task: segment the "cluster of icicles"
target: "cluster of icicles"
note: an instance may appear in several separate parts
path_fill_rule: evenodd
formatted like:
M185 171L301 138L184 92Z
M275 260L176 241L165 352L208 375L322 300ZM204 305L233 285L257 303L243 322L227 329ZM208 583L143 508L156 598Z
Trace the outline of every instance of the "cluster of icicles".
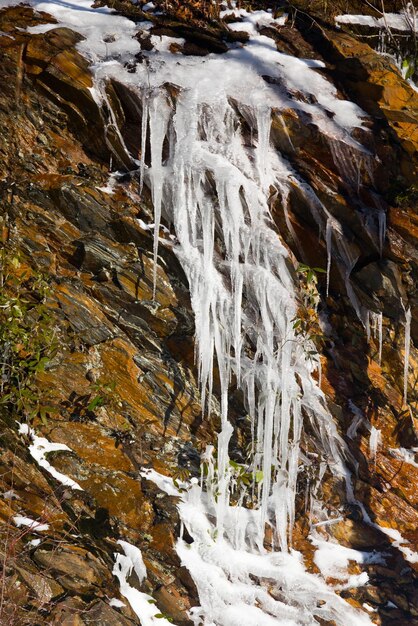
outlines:
M345 242L342 226L270 142L273 107L259 102L232 103L226 94L204 101L193 88L180 89L174 101L163 85L137 89L142 104L141 152L150 154L149 166L140 160L140 187L150 186L154 209L154 290L162 215L175 231L175 250L187 277L195 320L196 357L199 371L203 412L212 410L214 370L220 385L221 428L216 446L210 446L205 456L206 476L188 486L186 495L178 492L171 481L148 469L142 473L170 495L182 496L179 505L180 519L193 539L191 546L180 537L176 548L182 563L189 569L198 590L201 604L189 613L197 626L312 626L328 619L339 626L373 626L368 614L351 607L320 578L305 571L301 555L292 550L292 531L295 519L295 500L301 463L310 462L300 449L304 420L308 420L317 444L316 465L321 466L310 497L312 507L322 507L316 500L316 488L328 465L346 486L347 499L356 502L344 459L345 444L338 433L313 374L320 363L308 355L314 346L294 329L299 303L292 261L272 222L269 202L280 200L287 226L297 242L286 207L291 186L296 186L309 206L328 248L327 290L332 257L344 275L348 297L369 334L379 337L379 361L382 353L382 315L362 310L349 276L357 260ZM236 506L231 506L231 494L236 487L229 457L229 444L234 430L229 418L229 396L232 383L242 391L252 428L251 467L257 504L253 509L243 508L244 491ZM377 250L382 251L385 234L384 212L378 208L364 219ZM356 154L353 147L329 139L335 162L347 177L347 159ZM271 528L271 551L265 551L265 528ZM410 313L407 314L405 347L409 346ZM252 130L249 141L243 131L243 119ZM102 97L106 99L105 82L97 81ZM348 172L350 182L358 180L359 171ZM367 573L362 573L357 584L367 584ZM356 157L368 161L362 151ZM408 371L406 353L405 378Z
M270 203L279 199L288 228L293 232L286 205L291 187L296 187L309 206L328 247L328 281L332 259L342 268L348 295L360 319L366 318L349 279L356 260L346 243L341 225L279 152L271 146L270 138L273 107L256 99L253 103L232 101L225 92L205 100L196 88L182 88L173 99L162 78L160 86L131 85L141 102L141 155L150 154L147 166L144 158L139 162L141 190L145 184L151 189L154 211L154 256L156 273L161 218L172 225L176 240L174 248L188 279L196 330L196 353L204 412L212 411L214 372L220 385L219 407L222 424L217 443L206 455L207 479L193 485L179 507L181 518L194 540L193 550L180 538L176 549L197 585L202 605L194 613L195 624L231 626L280 624L286 626L317 624L316 617L333 620L340 626L370 626L370 617L351 608L322 581L305 572L298 555L292 551L292 531L295 519L295 500L301 463L310 463L300 449L304 420L308 420L317 443L316 454L322 477L327 466L346 483L348 499L355 500L344 461L344 445L312 373L320 364L308 354L314 347L294 329L298 305L292 261L271 220ZM228 450L233 430L229 417L229 397L232 384L242 391L252 428L251 471L263 479L254 483L256 509L243 508L243 493L238 506L231 506L231 493L235 486ZM378 208L370 222L370 236L381 251L385 235L384 213ZM346 170L345 161L354 154L354 147L330 139L336 163ZM265 528L271 528L272 552L265 553ZM381 316L372 317L372 330L382 336ZM267 583L254 583L253 577L273 583L276 599L265 589ZM103 103L106 99L105 80L95 83ZM357 180L359 173L353 171L350 179ZM368 160L361 150L357 159ZM243 126L253 130L246 135Z
M259 484L260 511L256 543L262 546L266 521L273 524L281 550L286 551L294 520L294 504L300 455L303 414L309 418L328 461L342 471L339 448L340 440L332 420L325 408L322 394L311 375L315 365L307 356L306 340L297 335L293 327L297 312L297 299L288 254L272 226L268 202L269 190L272 185L286 195L290 172L279 155L270 148L271 110L265 106L245 111L256 128L258 139L254 147L245 147L238 115L226 98L209 104L196 103L193 91L184 91L178 97L174 108L169 105L166 93L162 90L144 100L143 111L148 113L149 125L144 117L142 144L145 149L148 129L152 165L147 172L153 200L155 216L155 256L157 251L161 212L173 223L178 243L175 249L188 279L196 326L196 346L203 407L210 410L215 362L221 387L220 406L222 426L217 445L216 479L208 482L208 492L217 521L218 537L223 535L225 512L229 506L231 476L228 449L233 429L228 417L228 401L231 378L243 392L253 431L252 473L262 472L263 479ZM167 160L163 163L163 143L169 142Z
M275 114L286 131L284 120L280 118L280 106L294 106L277 90L272 94L264 89L259 77L240 93L236 86L242 79L242 64L212 60L202 65L175 60L162 53L150 63L151 73L124 74L124 82L137 94L141 118L140 190L146 184L151 190L154 209L154 279L155 283L161 219L172 225L176 240L174 249L188 278L196 331L196 356L200 380L203 412L210 412L219 401L221 424L217 444L206 452L206 479L192 485L179 507L182 521L195 541L189 547L180 537L176 549L197 585L202 606L195 609L195 624L231 626L312 625L319 619L331 619L340 626L370 625L368 616L351 608L318 578L305 572L299 556L292 551L292 534L295 518L295 502L300 466L311 461L300 451L304 420L315 438L320 480L327 466L346 483L348 497L355 500L344 461L344 446L313 374L319 364L309 353L314 347L294 329L299 303L292 261L271 219L270 203L280 203L287 226L298 244L288 213L288 199L292 186L304 198L326 242L328 251L327 286L332 262L337 263L345 280L347 293L360 319L367 325L367 313L361 307L349 278L357 259L345 239L343 229L313 191L270 142L272 118ZM330 122L319 106L309 111L329 140L335 163L347 183L360 185L361 169L372 169L372 156L350 138L350 128L361 123L361 114L346 103L336 100L332 90L327 94L326 107L345 106L346 121ZM252 428L252 448L248 465L253 474L256 508L244 509L244 492L237 506L231 506L231 494L236 485L228 453L233 429L229 414L229 397L232 385L241 389ZM106 80L111 76L120 80L119 67L103 64L96 73L96 94L109 112L109 125L118 128L106 95ZM376 249L382 251L385 234L384 212L378 205L363 218ZM255 37L252 71L275 71L268 41ZM311 87L319 91L330 89L305 63L280 55L284 71L305 73ZM265 531L270 526L272 551L265 551ZM212 395L214 384L220 385L219 398ZM217 87L219 72L226 73ZM274 598L266 589L273 584ZM166 86L172 80L175 90Z
M318 619L331 619L340 626L370 626L369 616L350 607L320 579L305 572L300 556L292 550L292 531L295 519L295 499L301 462L310 463L300 450L304 419L309 421L317 443L316 454L322 476L327 466L347 484L348 497L354 499L344 460L344 446L313 374L319 363L307 353L314 347L294 329L298 305L292 261L271 220L270 202L279 198L288 228L293 232L286 207L291 186L296 186L310 207L328 246L328 279L332 256L344 268L347 292L360 317L362 313L348 276L356 261L345 243L341 225L270 142L273 107L256 99L253 103L232 101L225 92L203 100L199 91L190 87L179 89L174 101L162 78L160 86L131 85L142 103L141 146L142 155L149 151L149 165L140 160L140 189L146 184L151 190L154 209L154 256L156 273L161 217L173 226L176 241L174 249L187 276L195 322L196 354L204 413L213 409L214 371L220 386L221 428L216 445L206 455L207 478L192 486L180 505L180 516L194 540L192 548L180 538L176 549L197 585L202 606L196 608L192 616L196 624L231 626L315 625ZM229 418L229 398L232 381L242 392L252 427L252 447L250 465L254 477L262 475L262 480L255 482L256 509L244 509L242 497L237 506L231 506L231 493L235 485L229 457L229 444L234 430ZM378 247L383 246L384 224L379 211L376 225L370 226ZM270 527L272 552L265 552L265 528ZM103 103L106 99L105 80L95 83ZM337 140L333 144L336 162L344 159ZM249 139L243 131L244 124L252 129ZM265 587L273 584L275 600Z
M163 89L143 97L143 113L149 117L142 124L142 148L150 141L151 167L141 174L151 189L155 215L155 252L156 257L161 213L173 224L177 240L176 252L188 279L196 326L196 347L203 406L210 410L215 367L220 381L220 407L222 427L218 437L216 462L208 450L206 484L194 483L179 507L181 518L194 540L192 548L180 538L177 548L181 560L188 568L198 588L202 606L191 612L196 624L231 626L316 625L316 617L333 620L341 626L371 625L368 617L350 607L318 578L306 573L299 555L291 550L303 419L309 419L321 453L335 473L344 476L343 443L326 408L324 398L312 375L318 364L307 356L310 345L293 329L298 306L291 260L272 224L269 207L269 190L274 186L286 203L290 180L295 180L294 172L270 145L271 110L265 106L241 111L256 131L257 139L252 146L245 145L238 113L226 98L204 104L196 102L193 91L182 91L172 107ZM261 471L263 478L257 485L259 507L252 510L230 505L232 481L228 450L233 428L228 417L228 397L232 380L242 390L252 425L253 448L251 466L254 476ZM273 546L281 551L266 552L264 545L266 524L273 528ZM268 593L263 579L273 586L275 598ZM163 489L166 481L153 477ZM164 142L167 159L163 162Z

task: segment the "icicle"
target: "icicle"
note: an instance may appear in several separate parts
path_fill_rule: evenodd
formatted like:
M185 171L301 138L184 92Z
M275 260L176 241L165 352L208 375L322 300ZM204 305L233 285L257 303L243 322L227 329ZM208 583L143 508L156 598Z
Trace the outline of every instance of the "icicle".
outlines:
M370 342L371 337L371 333L370 316L371 312L368 310L366 314L366 332L367 342Z
M257 163L261 186L263 190L267 192L266 185L266 177L268 158L270 143L271 121L271 111L269 107L260 107L257 111L257 130L258 134L257 153Z
M154 246L153 251L154 255L153 278L153 299L155 299L156 291L156 284L158 261L158 243L161 218L161 212L164 178L164 170L162 160L163 144L167 131L169 118L171 111L167 104L165 95L158 93L152 100L149 109L150 140L151 148L151 187L154 209Z
M347 294L354 309L359 319L364 326L367 327L367 311L363 310L360 302L352 286L350 278L351 273L358 259L358 255L353 254L345 238L341 225L335 217L333 217L316 195L312 188L298 179L296 175L292 172L292 178L298 186L305 199L308 203L313 217L318 225L319 229L319 235L323 235L325 229L325 237L327 245L327 287L328 289L329 273L328 266L330 267L332 251L332 240L334 240L334 256L343 275Z
M378 214L379 236L379 249L380 257L382 257L383 253L384 244L386 236L386 215L385 211L381 210L379 210Z
M326 291L326 295L328 298L329 293L330 273L331 269L332 253L332 220L328 217L326 225L326 234L327 256L327 268Z
M383 312L376 313L372 311L367 311L366 324L367 339L369 342L371 338L371 334L373 334L373 338L378 340L378 362L381 366L382 355L383 341Z
M378 360L380 366L381 364L382 357L383 337L383 314L381 311L378 315L378 331L379 343L379 347Z
M373 460L375 468L376 466L376 459L378 447L381 445L381 431L372 426L370 431L369 448L370 455Z
M104 136L110 152L110 171L112 171L112 167L113 155L117 153L112 142L108 140L107 132L110 127L113 130L119 140L120 146L126 155L127 161L131 161L131 156L125 142L119 127L117 119L110 100L109 99L106 89L106 83L103 81L99 81L97 87L98 87L96 96L101 116L103 118L105 117L102 105L104 102L106 106L104 110L108 112L110 119L103 119L105 127L105 132Z
M141 139L141 151L140 174L140 181L139 194L142 195L144 181L145 163L146 150L147 140L148 118L149 114L148 95L145 91L142 97L142 116Z
M407 404L408 375L409 370L410 348L411 326L411 321L412 317L410 307L405 312L405 342L404 349L405 353L404 358L404 389L403 400L404 404Z

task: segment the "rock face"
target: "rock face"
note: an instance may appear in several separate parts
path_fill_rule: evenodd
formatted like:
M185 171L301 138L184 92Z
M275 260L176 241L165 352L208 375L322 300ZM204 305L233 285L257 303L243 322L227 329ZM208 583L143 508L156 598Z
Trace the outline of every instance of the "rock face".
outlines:
M52 19L23 6L0 10L0 97L1 221L5 254L18 258L14 272L18 284L27 289L28 276L42 276L50 285L46 303L59 345L45 368L36 372L36 389L46 409L30 416L33 433L70 448L47 455L50 464L82 487L74 490L60 483L29 454L30 436L18 435L15 422L23 416L1 403L2 437L0 526L5 597L0 606L2 624L125 625L139 623L129 606L110 606L111 598L121 598L112 569L120 538L141 548L149 576L140 589L153 595L161 611L181 626L191 624L187 611L199 601L193 583L174 550L179 524L175 503L139 474L143 466L171 475L199 472L199 451L216 436L219 417L215 412L202 422L193 343L194 325L187 284L167 229L161 232L155 300L153 296L153 240L146 224L154 220L147 190L140 197L131 159L119 137L134 151L139 149L131 129L140 125L140 107L124 87L115 82L107 87L119 129L109 124L90 93L92 82L87 61L75 49L80 35L61 27L42 35L29 35L24 28ZM328 297L322 283L317 327L321 337L323 389L340 430L348 442L357 470L354 493L373 515L373 523L399 531L411 549L417 546L417 466L399 455L399 450L416 448L416 387L418 327L418 291L416 160L418 141L418 95L401 77L394 66L354 38L325 27L318 31L304 16L274 34L278 48L288 52L296 40L303 56L322 57L342 96L348 94L369 113L372 132L360 139L377 153L380 162L353 165L351 152L339 156L311 123L291 110L278 112L273 122L273 140L343 227L345 240L357 259L349 279L362 308L383 316L381 351L377 332L368 337L347 296L343 271L333 262ZM369 586L342 592L354 604L366 602L375 608L376 624L418 624L415 566L353 507L346 522L333 525L329 533L340 543L359 549L383 548L388 554L387 565L369 565ZM308 205L295 188L289 199L289 220L285 220L278 201L271 209L279 231L298 261L325 268L328 255ZM404 321L402 305L412 313L412 343L407 405L403 396ZM363 217L363 208L371 203L388 217L384 242ZM306 517L301 511L296 530L296 547L304 551L310 567ZM344 497L324 478L323 495L331 511L344 504ZM214 50L216 35L199 32L191 42L205 52ZM112 189L107 186L109 159L126 173ZM381 431L382 441L375 457L369 450L370 427ZM16 515L49 527L16 526ZM237 395L232 412L239 416L244 411ZM236 449L246 436L237 426ZM357 187L356 177L366 182Z

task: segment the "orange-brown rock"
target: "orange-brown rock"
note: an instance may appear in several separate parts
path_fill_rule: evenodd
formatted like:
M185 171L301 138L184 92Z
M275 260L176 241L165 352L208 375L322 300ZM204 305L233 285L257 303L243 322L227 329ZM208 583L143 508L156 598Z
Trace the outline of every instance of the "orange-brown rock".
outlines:
M47 455L51 465L80 484L83 492L60 485L28 452L29 439L17 434L16 414L0 410L2 429L1 487L7 498L0 499L0 535L11 538L5 584L10 602L32 621L60 625L110 624L125 626L138 622L128 605L121 609L109 606L110 597L121 597L112 571L118 538L141 548L149 575L142 587L179 626L190 624L186 611L199 601L193 582L178 560L174 545L180 526L175 501L139 475L142 467L148 465L169 476L181 469L198 474L200 449L214 440L219 417L216 410L202 423L199 388L194 364L193 323L187 281L165 233L161 232L155 302L153 296L153 234L142 225L153 221L149 192L139 195L135 175L125 175L110 195L105 191L110 153L118 165L130 169L131 161L120 144L115 128L106 137L100 112L89 91L91 76L87 63L74 47L79 37L67 29L56 28L43 35L31 35L23 30L48 18L35 15L29 7L12 7L0 15L0 33L0 156L6 171L0 183L3 246L21 256L21 268L46 277L51 287L47 302L59 347L35 381L40 403L47 409L31 420L36 433L71 449ZM417 499L415 492L416 467L399 459L396 450L416 447L418 296L416 209L409 194L402 204L389 189L398 174L413 183L416 142L416 96L389 62L347 35L325 29L321 42L305 32L298 18L274 37L279 49L325 60L324 75L338 79L338 97L353 97L370 113L369 128L357 138L378 153L382 163L370 172L366 161L356 164L365 188L359 191L333 157L333 144L309 121L292 109L274 112L272 140L299 175L309 182L332 216L340 221L349 251L359 259L349 278L363 306L384 312L382 360L379 364L379 338L373 331L369 340L346 295L346 277L333 258L328 299L325 295L325 277L319 276L320 312L312 322L322 362L322 388L340 432L350 451L346 462L353 473L354 493L376 524L398 530L416 551ZM346 501L344 483L325 473L321 496L331 517L345 516L345 521L330 526L325 535L347 546L367 551L384 550L388 562L367 568L371 583L362 590L343 590L349 602L373 604L377 624L412 624L417 615L413 566L382 532L366 522L359 507ZM326 268L327 252L307 200L294 183L289 196L289 223L284 216L282 199L271 197L272 215L291 252L288 260ZM131 153L138 157L140 105L114 81L107 89L121 132ZM293 544L304 553L307 567L317 574L304 495L308 477L301 467L301 492ZM388 231L381 254L360 210L373 205L373 193L386 210L385 199L397 204L388 211ZM249 442L249 428L240 394L231 392L231 419L238 423L230 451L238 456ZM400 299L413 310L411 363L409 372L407 406L403 402L404 319ZM195 47L225 49L219 38L227 27L222 24L216 31L195 32ZM49 529L37 534L12 522L17 514L50 524ZM370 452L370 426L381 431L382 440L375 459ZM173 32L194 35L178 18L168 25ZM314 449L315 435L307 422L303 444ZM352 402L362 415L355 432L346 435L356 418ZM139 16L139 8L129 3L116 3ZM355 158L347 149L345 159Z
M360 42L350 35L327 30L322 32L325 39L331 50L330 56L334 62L340 79L359 104L375 119L383 118L392 131L392 137L397 138L402 148L400 155L400 171L410 184L417 183L418 147L418 94L402 77L399 71L389 59L377 53L366 44Z

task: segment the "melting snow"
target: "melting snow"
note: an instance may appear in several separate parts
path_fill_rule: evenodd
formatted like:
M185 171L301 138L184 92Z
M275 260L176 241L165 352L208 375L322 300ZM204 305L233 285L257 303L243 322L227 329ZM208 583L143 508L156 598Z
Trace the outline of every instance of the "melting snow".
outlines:
M310 536L311 541L317 548L314 557L314 561L325 578L329 577L339 580L343 580L345 583L344 587L349 588L366 584L368 580L368 576L366 572L356 575L350 575L347 570L350 560L362 565L377 564L385 564L385 560L380 553L372 552L372 553L351 549L330 541L326 541L318 536Z
M46 456L49 452L62 451L72 451L67 445L63 444L49 442L46 438L38 437L30 427L26 424L19 424L19 433L24 434L30 437L33 443L29 445L29 452L39 465L47 471L58 481L62 484L76 490L83 490L81 486L72 479L58 471L47 461Z
M17 515L12 517L15 524L19 527L24 526L28 527L30 530L39 532L48 530L50 525L33 520L30 518L23 516Z
M147 574L141 551L136 547L120 539L118 543L122 548L125 554L115 553L115 564L112 573L118 578L120 585L120 592L128 601L135 614L140 618L141 626L170 626L171 622L164 618L156 605L155 600L147 594L139 591L130 585L127 580L133 570L137 575L140 583L145 579ZM116 605L114 602L113 606L121 606L122 603Z
M121 608L126 606L123 602L116 598L111 598L108 605L116 608Z
M227 508L224 521L226 530L223 539L219 539L213 519L213 507L196 480L181 492L175 488L171 479L151 470L141 472L169 495L177 496L180 501L178 505L181 521L193 539L191 544L180 538L177 543L177 552L182 562L189 570L197 586L201 606L191 609L191 617L196 626L241 626L246 623L255 626L311 626L315 617L333 621L338 626L373 626L368 616L352 607L326 585L321 577L306 572L301 555L297 552L268 552L261 545L255 550L250 541L256 541L259 512L238 506ZM336 546L338 553L338 562L352 560L363 563L381 562L381 557ZM349 582L360 585L367 583L367 574L363 573L360 577L348 578Z
M372 28L385 29L391 29L401 31L414 32L418 32L418 24L412 12L402 12L400 13L385 13L385 15L379 18L376 18L372 16L347 14L345 15L338 15L335 19L337 24L348 24L364 26Z

